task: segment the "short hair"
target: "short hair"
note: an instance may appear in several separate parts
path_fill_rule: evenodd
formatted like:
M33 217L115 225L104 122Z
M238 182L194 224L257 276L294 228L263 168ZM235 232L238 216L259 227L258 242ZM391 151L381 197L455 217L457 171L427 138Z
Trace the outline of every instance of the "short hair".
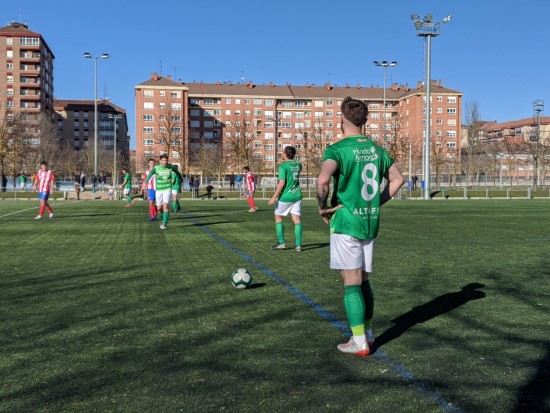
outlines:
M250 171L250 170L249 166L245 166L244 165L243 170Z
M366 123L368 114L368 109L367 105L363 102L359 100L352 98L348 96L342 101L341 108L342 116L356 126L360 127Z
M164 154L161 154L159 158L162 159L168 159L168 157L166 153L162 153Z
M147 162L148 162L148 163L152 161L154 162L156 161L152 158L149 158Z
M41 165L47 166L48 165L47 161L42 161L40 165L43 166Z
M293 159L295 157L296 153L296 148L292 146L287 146L284 148L284 152L289 159Z

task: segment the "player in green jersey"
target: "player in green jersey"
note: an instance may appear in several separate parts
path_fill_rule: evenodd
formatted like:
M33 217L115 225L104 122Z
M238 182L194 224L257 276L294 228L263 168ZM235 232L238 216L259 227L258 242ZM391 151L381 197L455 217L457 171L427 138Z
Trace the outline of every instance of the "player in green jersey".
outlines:
M284 162L279 167L278 175L279 181L275 192L268 202L269 205L274 205L278 198L277 206L275 210L275 226L278 239L278 243L271 247L274 249L286 249L284 234L284 229L283 216L287 216L290 213L295 229L295 251L301 251L302 232L301 215L302 194L299 184L299 178L302 166L299 162L294 160L296 149L290 145L284 148L283 157Z
M162 207L162 223L160 226L161 229L166 229L169 216L169 204L171 200L172 192L172 183L176 176L173 170L172 166L168 166L168 156L165 154L160 154L160 164L153 167L146 179L146 184L155 175L156 182L155 201L158 208Z
M123 176L123 181L120 188L122 189L127 202L127 206L126 204L125 207L129 207L133 206L133 200L131 196L132 185L132 181L131 176L127 169L123 168L121 172L122 172Z
M348 343L338 345L338 351L363 356L370 354L370 347L375 342L372 327L374 300L373 292L369 280L369 274L372 270L372 262L374 243L379 227L380 207L394 196L403 184L404 180L400 171L386 151L362 134L362 127L367 122L368 109L364 102L348 97L343 100L341 107L342 117L341 127L345 138L329 147L324 152L323 161L318 179L317 195L320 215L330 228L330 268L340 270L345 289L344 300L347 316L353 335ZM332 205L328 206L330 177L334 177ZM382 191L383 179L388 180Z
M177 165L169 164L167 166L172 168L175 174L175 177L172 183L172 212L176 213L181 210L178 198L177 197L181 190L181 184L183 180L183 177L179 171Z

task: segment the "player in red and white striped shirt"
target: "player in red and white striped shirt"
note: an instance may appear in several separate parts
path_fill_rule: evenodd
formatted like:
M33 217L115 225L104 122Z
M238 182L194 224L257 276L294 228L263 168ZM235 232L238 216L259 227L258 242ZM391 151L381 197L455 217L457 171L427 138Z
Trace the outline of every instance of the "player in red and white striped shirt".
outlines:
M34 182L33 186L33 190L38 189L40 204L39 214L34 219L42 219L43 214L45 209L49 212L49 217L51 220L54 216L53 211L48 202L48 199L51 192L53 192L55 179L53 172L47 168L47 161L42 161L40 170L37 173Z
M255 190L255 179L254 174L250 172L250 168L247 166L243 166L243 172L245 175L244 183L245 181L245 192L247 201L250 207L249 212L256 212L257 208L255 204L254 198Z

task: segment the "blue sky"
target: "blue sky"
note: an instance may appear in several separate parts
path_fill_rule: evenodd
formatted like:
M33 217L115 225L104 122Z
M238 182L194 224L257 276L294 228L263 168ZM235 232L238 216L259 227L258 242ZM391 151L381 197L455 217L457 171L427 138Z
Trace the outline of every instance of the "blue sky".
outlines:
M82 57L84 52L110 54L110 59L98 63L98 97L108 97L116 104L126 109L132 138L130 147L135 148L135 120L134 87L150 78L154 71L185 81L240 81L242 75L257 84L269 83L302 85L308 83L354 84L383 86L383 69L373 65L372 60L397 60L398 66L387 70L387 84L396 83L414 86L425 77L424 40L418 37L410 18L411 12L423 16L432 12L435 21L442 21L445 16L452 15L451 23L442 25L440 35L432 39L432 79L442 80L444 86L464 92L464 103L477 102L483 119L501 122L533 116L532 104L535 99L546 100L550 106L550 83L547 76L550 57L544 45L549 45L550 33L546 28L550 5L547 0L525 0L521 2L505 2L494 0L397 0L374 1L364 0L283 0L268 2L253 0L170 0L156 1L97 0L90 2L67 0L9 0L2 5L0 24L4 26L13 20L27 23L30 30L41 33L55 55L54 68L55 97L59 99L93 99L93 61Z

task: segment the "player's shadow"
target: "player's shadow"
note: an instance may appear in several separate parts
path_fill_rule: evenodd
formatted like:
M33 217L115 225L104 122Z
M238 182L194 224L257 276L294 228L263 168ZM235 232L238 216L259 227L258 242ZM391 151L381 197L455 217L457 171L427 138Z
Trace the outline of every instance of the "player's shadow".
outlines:
M253 283L246 288L248 289L262 288L267 285L266 284L266 283Z
M330 243L326 242L324 243L316 243L306 244L302 244L302 249L303 251L320 248L328 247Z
M457 308L470 301L480 299L486 296L484 292L478 290L486 286L483 284L475 283L471 283L461 288L460 291L442 295L429 302L416 307L392 320L394 325L375 339L375 347L378 348L391 341L399 337L409 329L417 324L425 322L443 314L447 313Z

